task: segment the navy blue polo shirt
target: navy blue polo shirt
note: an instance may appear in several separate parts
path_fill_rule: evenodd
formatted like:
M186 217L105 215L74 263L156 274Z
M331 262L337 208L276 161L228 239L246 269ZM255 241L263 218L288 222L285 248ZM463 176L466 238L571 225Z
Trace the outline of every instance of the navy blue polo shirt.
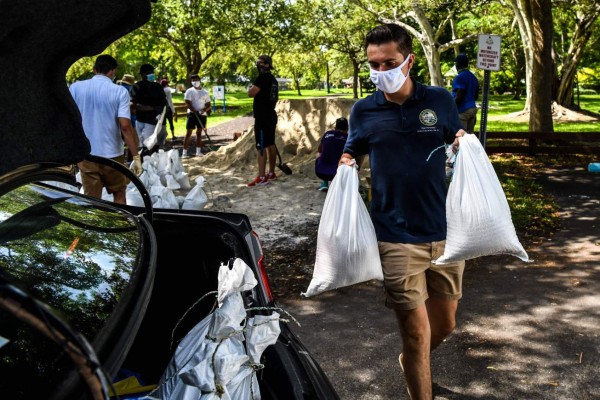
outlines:
M453 142L456 134L462 127L454 100L450 92L444 88L424 85L413 80L414 86L413 95L402 105L387 101L380 90L354 104L350 116L350 130L344 151L355 157L368 154L371 172L371 191L372 197L370 213L375 229L378 241L398 243L421 243L445 240L447 227L445 210L446 188L445 164L446 158L444 146Z

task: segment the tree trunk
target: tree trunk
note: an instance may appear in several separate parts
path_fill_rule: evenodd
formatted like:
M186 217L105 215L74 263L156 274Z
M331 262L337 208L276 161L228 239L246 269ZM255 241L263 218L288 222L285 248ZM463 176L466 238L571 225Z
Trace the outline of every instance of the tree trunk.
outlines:
M529 123L529 131L536 132L553 132L552 107L552 85L548 82L552 82L553 74L552 46L553 42L553 25L551 0L521 0L522 6L524 11L532 33L532 49L533 56L531 82L531 103Z
M330 86L330 73L331 73L329 68L329 64L330 63L326 62L326 79L327 93L329 94L331 93Z
M570 108L574 107L573 96L573 90L578 66L583 55L586 46L593 32L593 27L600 13L600 3L591 5L589 9L579 10L576 14L576 28L573 34L572 41L564 58L558 87L556 95L556 101L559 105Z
M358 96L359 78L360 64L356 62L353 59L352 65L353 63L353 98L358 100Z

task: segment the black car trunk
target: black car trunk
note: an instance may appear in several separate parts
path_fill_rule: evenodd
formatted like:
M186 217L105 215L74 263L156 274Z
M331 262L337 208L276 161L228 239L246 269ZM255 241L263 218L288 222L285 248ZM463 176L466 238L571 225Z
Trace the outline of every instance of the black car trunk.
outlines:
M246 216L240 214L182 213L162 213L158 210L154 215L153 225L158 245L158 256L155 282L149 305L138 333L121 369L140 375L144 384L149 385L158 383L174 353L180 340L213 309L216 295L209 295L198 302L206 293L217 290L217 281L219 266L233 258L241 258L254 270L257 280L261 280L261 273L257 269L257 254L253 254L252 245L246 239L251 236L250 224ZM308 376L298 372L320 371L320 367L316 365L306 349L284 322L277 343L267 348L263 354L264 369L257 372L262 399L301 399L338 398L335 394L324 396L318 394L318 386L330 387L323 375ZM266 297L262 281L254 289L243 294L245 307L275 307L274 303ZM249 313L271 313L254 311Z
M123 365L125 369L140 374L145 383L152 384L157 383L171 358L178 343L187 333L213 309L216 295L209 295L198 302L206 294L217 289L218 272L222 263L227 264L231 258L242 258L249 266L254 265L243 235L222 220L208 216L198 217L181 214L162 214L158 212L154 215L153 225L158 243L156 276L152 293L146 313L134 342ZM247 298L253 294L247 293Z

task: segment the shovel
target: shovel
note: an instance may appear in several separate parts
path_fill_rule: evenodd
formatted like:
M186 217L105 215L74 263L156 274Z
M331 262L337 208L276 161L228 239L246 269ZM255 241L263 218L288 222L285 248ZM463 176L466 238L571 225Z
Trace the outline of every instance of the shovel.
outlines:
M287 164L283 163L279 152L277 147L275 144L275 148L276 152L279 162L277 166L281 171L287 175L291 175L292 174L292 170L291 169Z
M215 151L215 147L213 146L212 141L209 135L208 134L207 130L203 124L202 123L198 114L196 113L194 113L195 116L202 130L205 134L208 139L209 144L209 148L211 151Z

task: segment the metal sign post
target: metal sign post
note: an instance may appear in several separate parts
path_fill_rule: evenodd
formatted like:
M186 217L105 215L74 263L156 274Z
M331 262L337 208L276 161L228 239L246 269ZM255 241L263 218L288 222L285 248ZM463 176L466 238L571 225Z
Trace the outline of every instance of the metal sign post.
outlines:
M216 109L216 101L218 100L222 100L223 102L223 113L227 112L226 111L225 94L224 86L213 86L213 111L217 110Z
M492 70L497 71L500 69L500 51L501 37L497 35L483 34L478 36L477 68L485 70L484 76L480 124L480 140L484 148L486 143L487 123L489 91L491 72Z

